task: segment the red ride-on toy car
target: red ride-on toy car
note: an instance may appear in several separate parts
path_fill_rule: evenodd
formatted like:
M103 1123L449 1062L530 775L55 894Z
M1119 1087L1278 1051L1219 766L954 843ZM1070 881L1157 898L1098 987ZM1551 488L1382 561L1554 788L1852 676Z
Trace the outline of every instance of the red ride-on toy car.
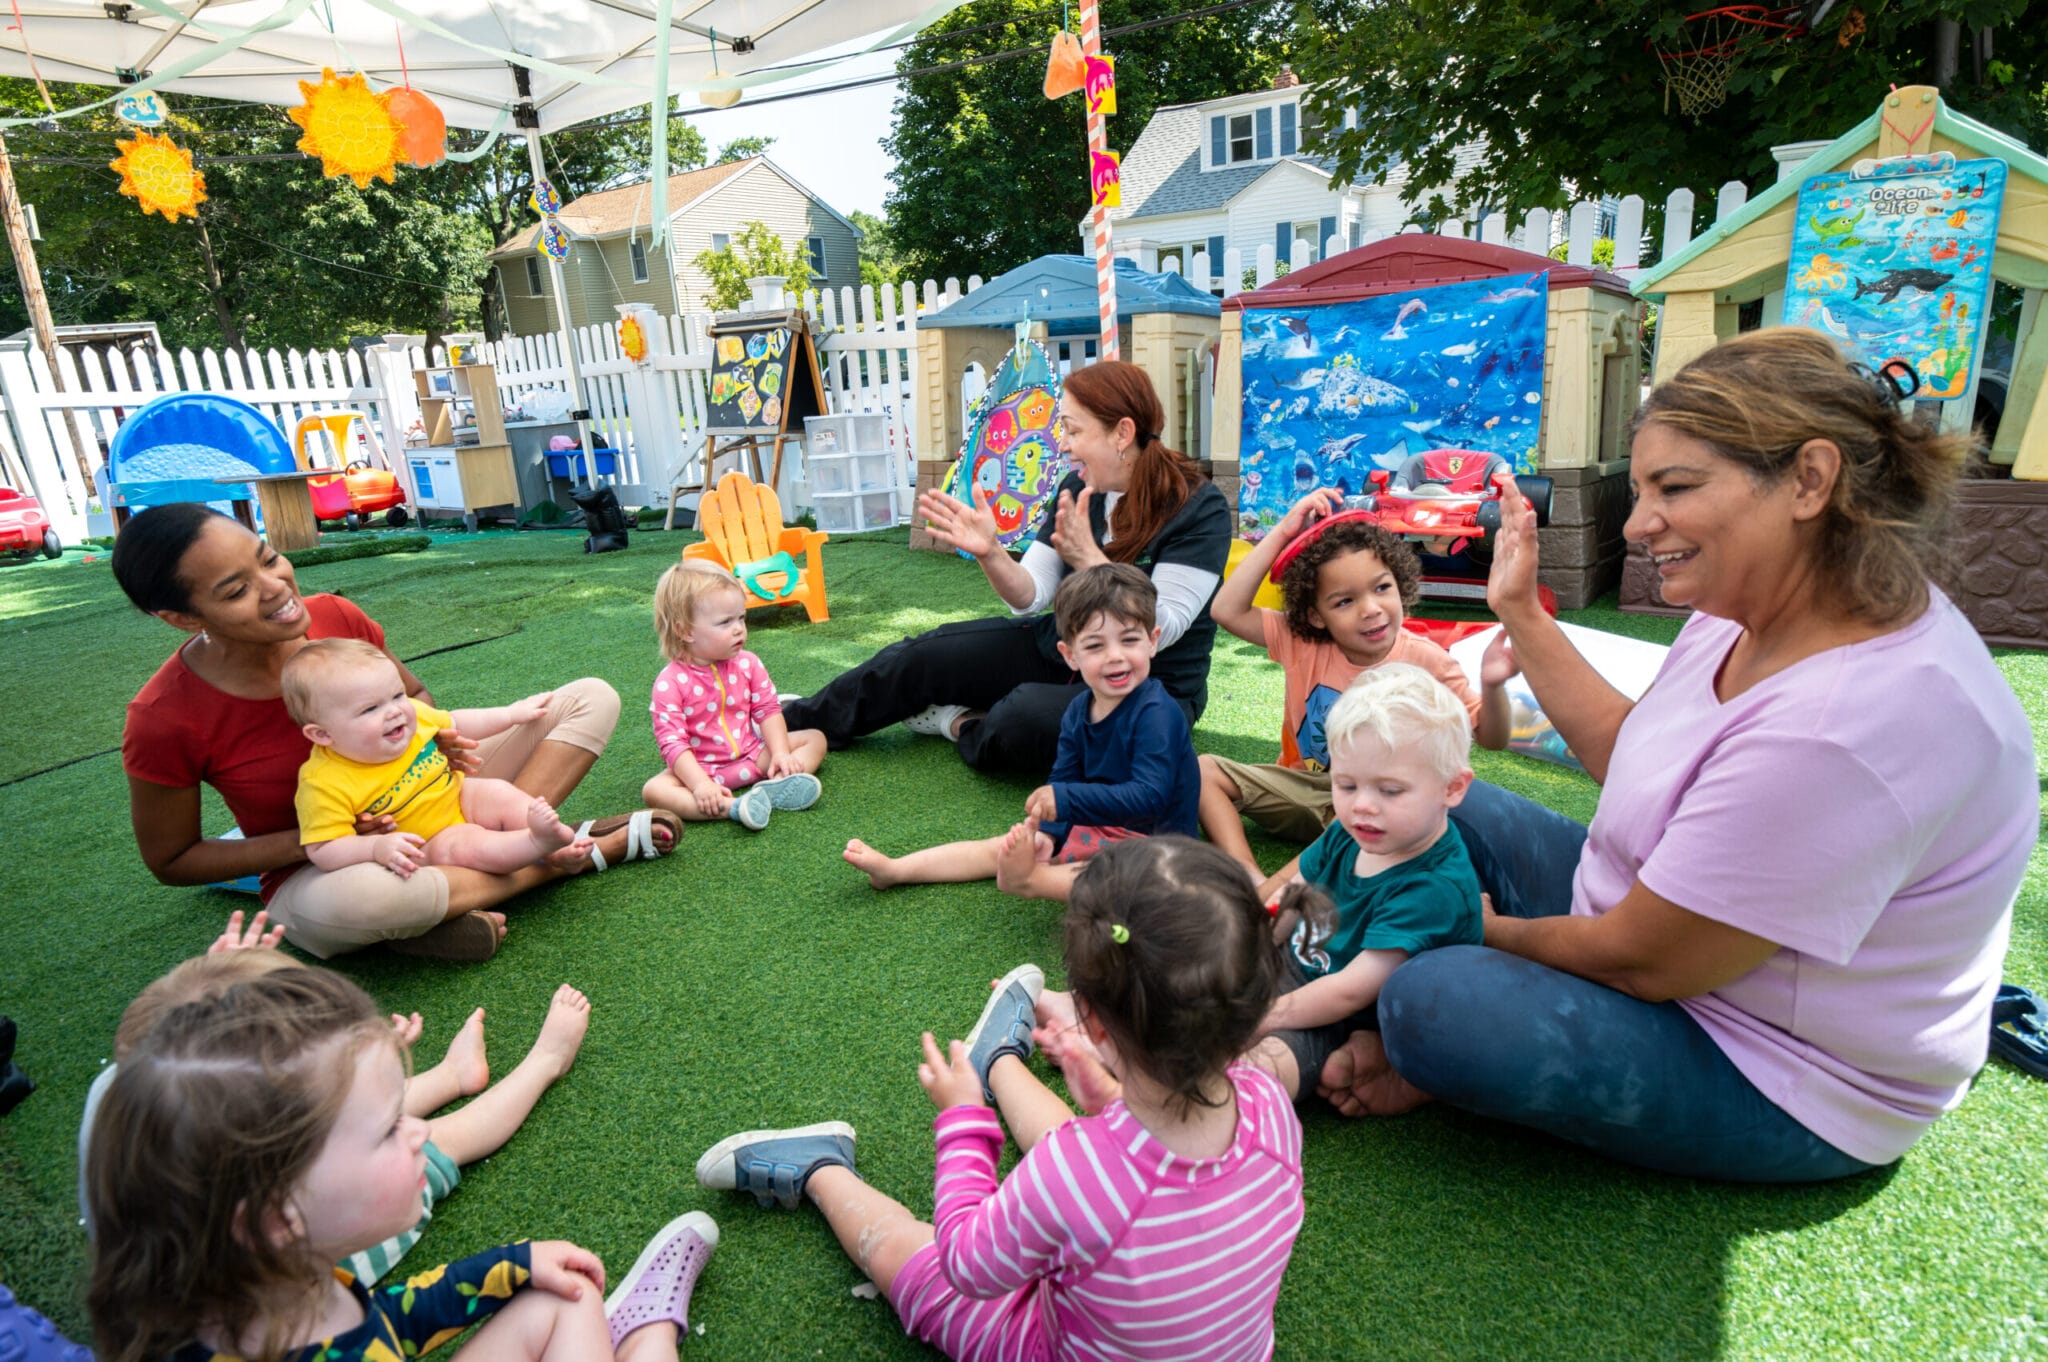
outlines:
M1370 520L1392 533L1444 546L1439 553L1418 545L1424 568L1422 594L1425 598L1485 602L1487 553L1480 561L1471 553L1501 527L1501 488L1510 478L1535 509L1539 526L1548 524L1553 482L1549 477L1515 475L1508 461L1498 454L1462 449L1436 449L1417 454L1392 473L1376 469L1368 475L1373 490L1345 499L1345 509L1328 518L1328 524L1347 519ZM1289 562L1310 540L1306 534L1278 554L1270 578L1277 583ZM1556 614L1555 593L1545 586L1538 589L1546 611Z
M311 479L307 484L316 519L326 521L340 520L348 530L360 529L370 515L384 511L387 525L395 529L407 524L406 491L393 473L376 465L386 458L367 419L357 411L313 414L301 419L294 431L294 453L301 470L337 469L333 476Z
M39 553L50 560L61 556L62 546L38 500L34 496L0 485L0 552L17 559L25 559Z

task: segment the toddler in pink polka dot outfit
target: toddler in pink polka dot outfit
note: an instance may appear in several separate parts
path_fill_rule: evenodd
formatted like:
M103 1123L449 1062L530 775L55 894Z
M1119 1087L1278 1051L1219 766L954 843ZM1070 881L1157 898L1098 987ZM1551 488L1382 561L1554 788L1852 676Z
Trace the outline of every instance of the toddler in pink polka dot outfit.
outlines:
M669 568L658 582L655 605L656 632L668 662L654 684L650 708L654 734L666 768L643 786L643 802L692 821L731 819L754 832L766 827L773 811L809 809L822 794L816 771L827 753L825 736L817 730L789 731L765 664L744 646L747 638L745 593L728 569L690 559Z

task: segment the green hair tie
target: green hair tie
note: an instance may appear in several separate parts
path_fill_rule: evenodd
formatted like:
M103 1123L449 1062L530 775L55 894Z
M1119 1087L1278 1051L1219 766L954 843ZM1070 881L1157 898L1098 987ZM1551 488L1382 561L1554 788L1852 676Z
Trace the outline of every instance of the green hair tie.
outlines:
M1110 934L1113 941L1119 945L1128 944L1130 937L1129 929L1122 923L1111 924Z

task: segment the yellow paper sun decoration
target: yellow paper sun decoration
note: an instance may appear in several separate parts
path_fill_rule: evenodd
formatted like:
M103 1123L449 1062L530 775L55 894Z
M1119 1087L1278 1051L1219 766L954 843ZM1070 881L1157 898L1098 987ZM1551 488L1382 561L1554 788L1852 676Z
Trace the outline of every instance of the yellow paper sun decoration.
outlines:
M630 315L621 319L617 326L618 338L622 353L636 364L645 359L648 353L647 338L638 319Z
M307 103L289 110L289 117L306 131L296 146L301 152L321 159L324 176L350 176L360 188L366 188L373 177L394 183L394 167L401 157L402 122L391 113L388 94L371 91L360 72L339 78L327 68L320 83L298 82Z
M206 200L204 177L193 168L192 154L161 135L140 132L132 141L116 141L121 153L108 167L121 175L120 193L136 198L144 213L157 212L174 223L181 214L196 218L197 205Z

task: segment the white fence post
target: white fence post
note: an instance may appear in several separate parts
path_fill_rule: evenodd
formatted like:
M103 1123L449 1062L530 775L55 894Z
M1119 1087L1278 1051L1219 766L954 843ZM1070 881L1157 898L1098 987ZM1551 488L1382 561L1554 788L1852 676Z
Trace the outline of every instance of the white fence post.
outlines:
M1640 265L1645 205L1640 195L1630 194L1620 201L1614 239L1614 272L1626 276L1635 272Z
M1691 189L1683 187L1673 190L1667 198L1661 260L1670 260L1684 250L1693 237L1693 216L1695 209L1695 197Z
M1598 206L1592 202L1582 201L1573 206L1570 211L1568 232L1567 263L1579 267L1590 267L1592 263L1592 251L1597 226Z

